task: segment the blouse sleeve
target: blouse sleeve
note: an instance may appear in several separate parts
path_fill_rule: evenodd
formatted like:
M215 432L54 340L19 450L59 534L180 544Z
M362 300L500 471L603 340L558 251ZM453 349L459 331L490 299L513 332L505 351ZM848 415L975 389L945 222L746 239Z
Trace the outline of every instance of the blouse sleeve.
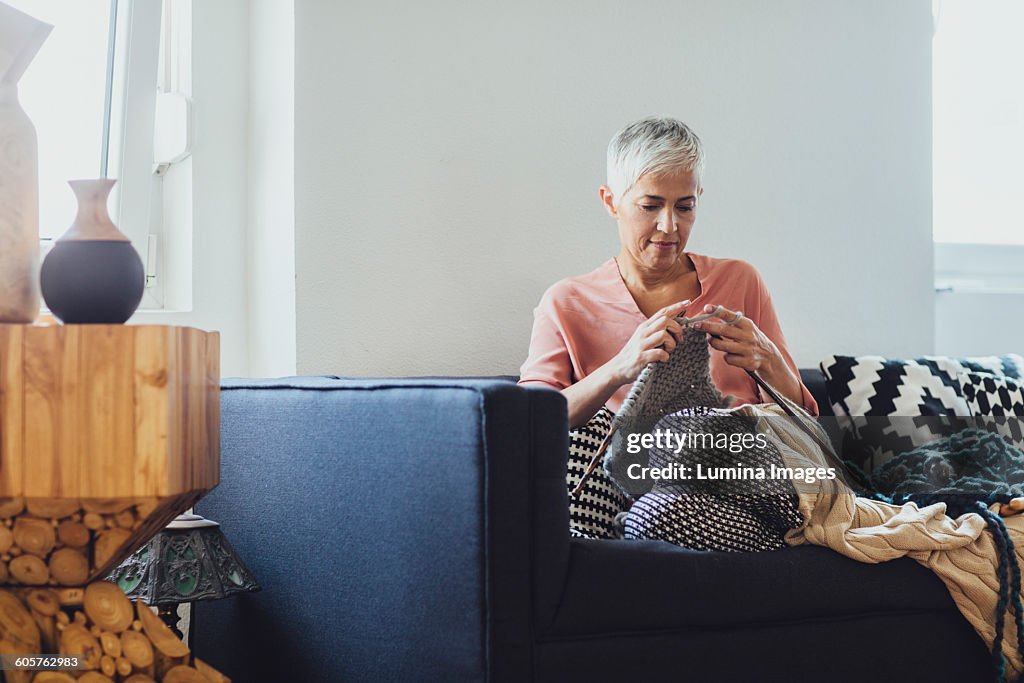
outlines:
M799 370L791 356L769 292L759 273L756 280L757 284L758 315L757 322L759 329L770 338L779 350L788 367L792 370L800 383L801 391L801 406L813 416L818 416L818 406L815 400L800 378Z
M572 366L569 352L563 332L557 321L557 314L549 296L545 295L538 306L534 309L534 319L528 356L520 369L519 383L538 382L559 390L566 388L572 383Z

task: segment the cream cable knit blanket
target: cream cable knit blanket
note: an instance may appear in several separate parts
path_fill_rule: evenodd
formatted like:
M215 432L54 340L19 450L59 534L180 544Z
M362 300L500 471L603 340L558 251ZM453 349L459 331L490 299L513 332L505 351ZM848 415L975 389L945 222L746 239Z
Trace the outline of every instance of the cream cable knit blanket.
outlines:
M804 524L788 533L785 539L789 545L811 544L826 547L861 562L878 563L906 556L931 569L946 585L958 608L991 649L995 636L995 616L999 587L997 575L998 554L991 534L985 533L986 523L978 514L965 514L953 520L945 514L946 504L938 503L919 508L914 502L898 506L855 496L839 479L819 481L812 485L796 481ZM773 437L788 467L829 467L820 449L776 404L739 407L736 412L760 418L757 427ZM1007 675L1012 680L1021 675L1024 665L1016 651L1017 635L1013 618L1007 613L1002 649L1007 661ZM1024 514L1003 519L1014 544L1018 560L1024 566ZM998 504L991 509L998 513Z

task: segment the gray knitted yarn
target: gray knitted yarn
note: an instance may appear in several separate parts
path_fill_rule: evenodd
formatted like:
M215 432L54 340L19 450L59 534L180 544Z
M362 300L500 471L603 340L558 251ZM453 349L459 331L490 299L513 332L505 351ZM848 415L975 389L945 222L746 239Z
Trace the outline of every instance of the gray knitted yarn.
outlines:
M666 431L676 434L708 434L729 440L756 433L756 419L722 410L727 402L710 381L709 352L705 334L684 326L683 338L666 362L652 364L642 372L612 423L619 425L603 464L607 473L626 493L637 500L620 519L626 538L663 540L691 549L749 552L783 548L785 532L802 524L796 490L787 479L698 479L693 476L698 462L706 472L741 465L768 469L773 465L781 468L785 464L776 446L769 440L766 448L751 448L738 453L720 445L656 446L631 454L626 447L629 435ZM673 464L687 466L690 475L655 479L630 477L627 473L631 465L662 469Z
M629 434L650 433L665 415L687 409L697 409L703 413L710 408L725 408L728 403L711 381L709 369L709 355L706 334L684 325L682 338L666 362L652 363L641 372L614 418L612 426L614 434L603 463L605 471L630 497L635 498L649 491L653 484L650 480L640 481L627 477L627 468L634 463L647 467L651 459L646 449L634 454L627 453L626 440Z

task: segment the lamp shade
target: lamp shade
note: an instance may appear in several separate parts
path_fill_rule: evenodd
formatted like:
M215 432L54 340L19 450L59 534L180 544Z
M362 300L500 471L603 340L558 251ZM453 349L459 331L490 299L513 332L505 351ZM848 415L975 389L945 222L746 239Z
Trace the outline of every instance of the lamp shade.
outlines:
M259 591L260 587L233 549L221 530L219 524L194 514L184 514L179 516L144 546L118 566L106 579L118 585L128 597L141 599L148 604L156 606L177 604L202 600L215 600L239 593Z

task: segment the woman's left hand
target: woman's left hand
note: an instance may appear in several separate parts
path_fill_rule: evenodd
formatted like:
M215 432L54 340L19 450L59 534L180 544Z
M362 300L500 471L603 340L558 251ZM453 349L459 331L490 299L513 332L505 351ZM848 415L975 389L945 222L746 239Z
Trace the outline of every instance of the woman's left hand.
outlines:
M749 371L759 371L770 368L774 368L781 357L777 347L752 321L740 312L721 307L716 316L693 324L693 328L711 335L709 341L710 347L725 352L724 360L730 365ZM716 311L717 306L709 305L704 309L708 314Z
M740 312L708 304L704 310L708 313L716 313L714 317L693 324L694 329L707 333L711 347L724 353L724 360L728 364L757 374L777 391L799 405L804 405L804 391L798 375L791 369L773 341L758 328L756 324ZM762 394L761 399L766 402L774 399Z

